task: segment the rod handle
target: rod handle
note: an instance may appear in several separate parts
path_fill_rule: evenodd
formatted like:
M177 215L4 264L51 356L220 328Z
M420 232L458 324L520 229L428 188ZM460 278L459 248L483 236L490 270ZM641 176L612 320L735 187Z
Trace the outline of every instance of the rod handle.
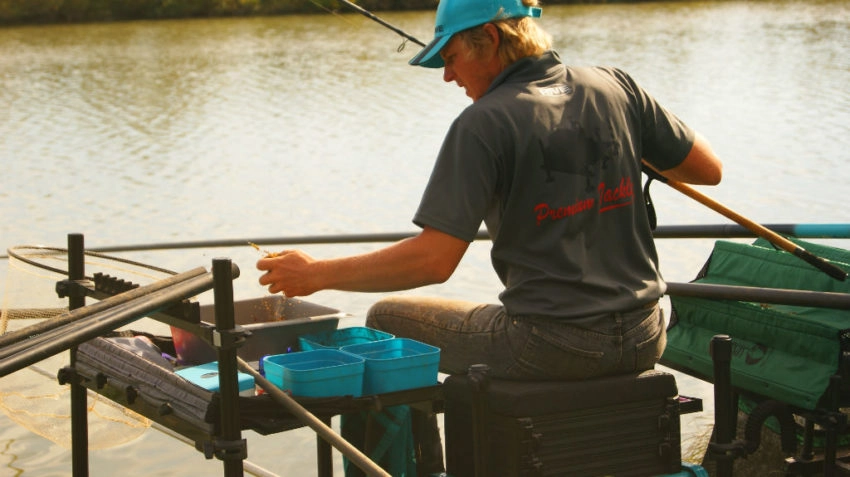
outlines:
M797 246L793 252L794 255L800 258L834 278L841 281L845 281L847 277L847 272L817 256Z

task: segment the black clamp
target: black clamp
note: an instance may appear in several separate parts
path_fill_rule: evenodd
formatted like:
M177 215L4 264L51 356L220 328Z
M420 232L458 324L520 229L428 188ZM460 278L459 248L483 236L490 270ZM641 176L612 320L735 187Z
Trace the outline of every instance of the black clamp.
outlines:
M108 383L108 378L104 373L99 372L92 378L86 376L78 372L76 368L72 366L64 366L57 371L57 380L60 385L72 384L83 385L93 382L97 389L101 389Z
M213 329L211 338L212 340L212 345L218 349L234 349L243 345L245 341L251 334L251 332L237 325L236 327L230 330L223 330Z
M211 459L215 457L220 460L224 461L235 460L242 460L247 459L247 439L229 441L216 439L215 441L208 441L200 443L196 443L196 449L202 452L207 460Z
M72 280L66 279L56 282L55 290L59 298L65 298L72 297L77 298L89 296L94 292L94 286L91 280L86 279L80 280Z
M135 387L131 385L127 385L124 389L126 401L131 406L135 404L136 400L140 395L139 390Z
M73 384L81 384L84 379L77 371L74 367L70 366L64 366L57 371L57 380L60 385Z

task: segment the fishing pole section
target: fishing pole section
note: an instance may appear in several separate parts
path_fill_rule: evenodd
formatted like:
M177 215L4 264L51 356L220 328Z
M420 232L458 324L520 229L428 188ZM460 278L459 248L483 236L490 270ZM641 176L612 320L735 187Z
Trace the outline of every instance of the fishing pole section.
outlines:
M847 277L847 272L822 258L811 253L788 239L740 214L682 182L671 179L665 176L643 160L642 170L649 178L644 187L644 194L650 218L651 225L655 226L655 216L648 190L652 179L662 182L735 222L775 246L801 259L835 279L841 281L845 281Z
M257 237L229 238L194 241L159 242L94 246L86 250L87 254L93 256L98 253L168 250L254 246L318 245L393 242L414 236L418 232L410 231L397 232L283 236L277 237ZM653 235L657 239L671 239L750 238L758 236L750 230L738 224L686 224L682 225L659 225L654 228ZM762 225L775 232L802 239L850 239L850 224L842 223L775 223ZM14 258L23 261L28 260L26 250L42 250L48 254L51 247L37 246L17 246L9 250L9 254L0 255L0 259ZM490 240L487 230L480 230L474 239L479 241Z
M427 45L416 38L400 29L390 24L372 13L353 3L348 0L339 0L344 4L355 11L391 30L402 37L415 43L422 47ZM402 51L405 44L402 44L397 51Z

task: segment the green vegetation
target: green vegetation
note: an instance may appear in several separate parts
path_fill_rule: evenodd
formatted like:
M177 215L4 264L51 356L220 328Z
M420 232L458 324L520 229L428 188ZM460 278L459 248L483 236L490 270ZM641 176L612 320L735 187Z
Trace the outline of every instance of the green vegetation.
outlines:
M0 0L0 26L18 24L49 23L92 22L149 19L266 15L319 12L328 9L335 10L341 8L341 4L335 0ZM415 9L435 8L436 0L370 0L356 2L362 7L370 10Z

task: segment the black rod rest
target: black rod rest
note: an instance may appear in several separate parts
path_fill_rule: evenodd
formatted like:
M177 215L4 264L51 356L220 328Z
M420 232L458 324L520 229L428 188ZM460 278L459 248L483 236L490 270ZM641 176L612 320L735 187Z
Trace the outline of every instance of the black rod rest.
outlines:
M60 385L72 384L81 384L87 380L76 372L76 369L70 366L66 366L61 368L57 372L57 380Z
M220 349L230 349L234 350L243 345L247 338L251 336L251 332L236 324L233 329L225 330L213 330L210 344Z
M94 289L94 282L88 279L74 280L67 279L65 280L61 280L56 283L55 290L59 298L68 298L72 297L79 298L83 298L91 295Z
M733 440L736 430L735 424L737 411L734 391L731 384L731 368L732 338L727 335L715 335L710 344L710 353L713 361L714 371L715 421L714 436L708 447L708 451L717 464L717 477L732 477L734 460L746 454L743 442Z

